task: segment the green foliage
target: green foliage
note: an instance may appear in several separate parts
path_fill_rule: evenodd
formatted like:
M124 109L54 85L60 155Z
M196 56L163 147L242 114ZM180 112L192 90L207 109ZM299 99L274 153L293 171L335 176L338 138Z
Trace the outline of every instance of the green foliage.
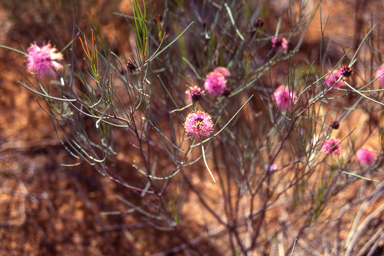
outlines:
M133 11L135 27L135 31L137 47L138 47L142 55L143 60L145 60L147 55L146 54L147 49L148 45L148 33L146 23L146 7L145 0L142 1L143 6L143 10L142 10L140 5L139 0L132 0L131 3Z

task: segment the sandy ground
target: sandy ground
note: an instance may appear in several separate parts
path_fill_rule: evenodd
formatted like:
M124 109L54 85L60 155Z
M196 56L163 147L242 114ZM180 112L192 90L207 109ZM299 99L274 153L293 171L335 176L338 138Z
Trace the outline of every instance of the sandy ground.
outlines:
M23 58L19 54L0 49L0 241L0 255L145 255L168 250L182 243L173 232L160 232L148 227L137 214L109 216L99 214L104 211L127 210L115 197L115 193L131 197L121 186L97 174L91 167L84 164L73 168L65 168L59 163L71 163L72 159L62 146L55 133L50 119L40 108L32 94L22 88L17 82L22 76L18 69L25 71ZM61 8L70 13L70 6L63 5L53 7L49 1L39 1L41 5L33 7L24 0L25 6L19 1L20 6L0 2L0 44L5 44L16 48L20 45L25 48L29 47L30 42L45 40L51 36L49 31L38 31L39 25L44 23L47 28L57 33L64 26L70 31L72 18L58 12ZM355 33L356 29L362 31L371 25L370 9L372 10L373 20L378 23L384 19L379 11L384 9L380 1L370 1L365 5L359 1L323 1L321 19L324 24L329 13L326 36L330 36L335 43L342 45L354 45L362 39L363 33ZM88 10L86 5L77 7L84 13L78 17L80 26L87 27L87 16L98 17L110 40L116 36L113 29L120 30L125 21L119 18L111 20L106 14L118 10L128 13L130 9L129 1L116 1L112 7L99 1ZM320 28L320 13L318 12L308 30L302 50L309 59L315 60L319 54ZM67 31L55 38L56 43L69 35ZM342 55L341 50L331 50L336 59ZM197 230L188 235L192 238L200 234ZM191 205L185 205L189 212L194 209ZM276 9L285 7L276 3ZM23 19L26 24L18 24ZM57 46L62 48L66 43ZM372 147L378 146L372 142ZM120 46L127 46L123 42Z

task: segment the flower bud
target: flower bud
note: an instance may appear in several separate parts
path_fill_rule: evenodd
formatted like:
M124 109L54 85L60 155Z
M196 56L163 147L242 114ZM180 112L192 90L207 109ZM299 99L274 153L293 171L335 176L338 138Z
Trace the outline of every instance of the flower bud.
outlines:
M335 130L337 130L339 128L340 124L338 121L333 121L331 124L331 128Z
M353 69L351 67L347 66L341 66L339 70L340 75L344 75L342 76L347 77L351 76L351 75L353 71Z
M257 28L259 28L263 27L264 23L264 20L260 17L258 17L254 22L253 26Z
M136 71L136 67L134 63L130 60L127 62L127 67L132 73L135 69Z

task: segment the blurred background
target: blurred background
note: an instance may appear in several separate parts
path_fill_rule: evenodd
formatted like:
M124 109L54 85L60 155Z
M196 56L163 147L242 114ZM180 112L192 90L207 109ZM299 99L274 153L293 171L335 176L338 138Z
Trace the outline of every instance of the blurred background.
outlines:
M101 216L99 212L106 211L126 210L116 198L115 194L130 196L125 188L101 176L85 163L75 167L62 167L61 163L71 162L71 157L63 147L57 138L50 118L38 105L33 95L16 83L23 77L20 71L26 72L24 57L19 54L0 48L0 255L147 255L169 250L183 243L173 232L161 232L148 226L139 215L133 214ZM20 49L26 49L34 42L41 44L49 42L60 50L71 40L74 16L72 1L64 0L22 0L18 1L0 0L0 44ZM384 2L380 0L351 0L347 1L325 0L321 2L321 15L319 9L308 29L299 56L302 60L319 61L321 34L321 26L327 21L325 37L336 45L357 47L366 33L373 24L379 24L379 31L382 31ZM100 29L115 53L126 51L131 43L130 29L125 19L113 12L131 14L130 0L88 0L86 1L75 1L77 26L89 36L91 27ZM274 31L277 17L284 13L289 1L268 0L268 6L271 15L266 18L265 26ZM153 1L149 4L153 13L163 13L163 1ZM341 47L332 47L329 55L337 61L343 54ZM194 231L193 218L189 217L191 221L191 239L202 233L197 226ZM379 42L383 40L381 35L376 35ZM81 49L77 47L78 55L83 54ZM378 60L376 67L382 63Z

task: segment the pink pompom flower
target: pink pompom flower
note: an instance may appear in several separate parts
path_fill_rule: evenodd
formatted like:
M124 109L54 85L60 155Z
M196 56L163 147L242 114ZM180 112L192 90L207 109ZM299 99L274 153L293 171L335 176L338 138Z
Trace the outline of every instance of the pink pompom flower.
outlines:
M225 90L227 81L226 81L225 77L222 73L218 72L212 72L207 75L204 85L205 90L210 93L213 93L215 96L223 94L224 90Z
M326 151L330 154L332 154L338 156L339 156L341 151L341 147L338 140L332 138L324 142L323 147L322 145L321 151Z
M205 92L200 87L196 86L195 86L191 88L187 90L186 89L186 94L190 96L188 97L194 101L194 102L200 100L202 96L203 96Z
M185 122L184 125L186 132L194 138L196 138L196 139L201 137L208 136L211 134L213 130L213 126L212 117L208 114L204 112L200 111L195 111L190 113L187 117Z
M384 84L384 65L382 65L376 72L376 78L378 78L378 81L382 84Z
M334 86L333 85L335 84L334 89L335 88L339 88L345 85L344 81L342 79L338 82L336 84L334 83L339 80L341 76L339 72L340 71L334 71L334 72L329 74L327 77L325 82L328 87Z
M272 45L273 48L277 48L281 50L285 50L288 49L288 41L283 37L274 37L271 39Z
M218 67L212 72L217 73L219 73L226 77L231 75L229 71L227 71L229 70L223 67Z
M357 160L362 164L367 165L371 165L375 162L376 158L376 154L368 149L369 148L361 148L363 149L359 149L356 154Z
M280 85L275 91L273 95L275 101L278 107L282 110L290 109L296 101L296 96L295 92L290 92L289 88L286 86Z
M42 78L47 75L54 77L56 73L54 72L61 69L62 65L56 61L64 59L61 53L56 51L58 50L54 47L52 47L49 43L40 48L36 43L33 43L27 51L28 52L27 61L27 68L30 73L36 74L38 78Z

